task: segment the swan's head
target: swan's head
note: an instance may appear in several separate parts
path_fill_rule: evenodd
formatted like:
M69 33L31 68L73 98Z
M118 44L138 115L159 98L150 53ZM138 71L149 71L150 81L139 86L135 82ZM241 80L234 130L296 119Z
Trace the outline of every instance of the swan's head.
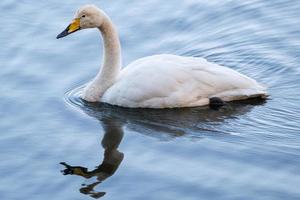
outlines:
M73 20L69 26L61 33L57 35L57 39L64 37L79 30L88 28L92 28L101 27L102 24L106 16L103 11L98 8L94 5L86 5L82 7L76 12L76 13Z

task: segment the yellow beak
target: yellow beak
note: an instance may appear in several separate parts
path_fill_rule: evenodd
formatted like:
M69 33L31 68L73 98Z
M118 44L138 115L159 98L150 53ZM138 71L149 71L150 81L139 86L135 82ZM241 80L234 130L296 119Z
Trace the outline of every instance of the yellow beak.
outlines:
M56 38L58 39L66 36L79 30L80 30L80 20L79 18L75 18L69 26L62 32L58 35L57 36Z

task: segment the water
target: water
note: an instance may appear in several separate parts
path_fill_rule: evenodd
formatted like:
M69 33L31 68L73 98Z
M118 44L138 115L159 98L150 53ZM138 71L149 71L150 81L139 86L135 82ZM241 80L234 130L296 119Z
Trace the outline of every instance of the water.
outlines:
M111 200L128 199L162 200L175 199L300 199L300 169L300 117L299 113L300 59L300 2L289 0L265 1L261 0L211 1L199 0L145 1L79 1L73 2L53 0L49 1L28 1L2 0L0 4L1 13L0 54L0 113L1 117L0 154L0 200L37 199L65 200L102 198ZM81 31L61 40L54 39L70 21L76 9L81 5L92 2L101 7L110 15L120 32L124 65L143 56L161 53L168 53L204 57L210 61L230 67L251 77L268 86L271 97L266 101L251 101L231 103L219 111L202 108L163 110L139 110L119 108L101 104L86 104L79 99L80 86L92 78L98 70L102 52L99 35L96 30ZM89 178L61 174L60 170L67 174L72 172ZM65 167L59 162L65 162Z

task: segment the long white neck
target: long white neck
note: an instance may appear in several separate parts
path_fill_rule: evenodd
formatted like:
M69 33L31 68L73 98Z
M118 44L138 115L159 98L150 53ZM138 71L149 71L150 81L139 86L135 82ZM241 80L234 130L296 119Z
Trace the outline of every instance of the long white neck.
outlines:
M102 66L99 71L95 78L87 85L83 92L82 97L84 100L92 102L100 101L101 96L105 93L106 90L114 84L120 72L121 68L121 48L119 40L118 34L114 26L109 17L105 16L104 20L101 26L102 27L98 27L102 35L103 41L103 49L104 47L103 55L103 59Z

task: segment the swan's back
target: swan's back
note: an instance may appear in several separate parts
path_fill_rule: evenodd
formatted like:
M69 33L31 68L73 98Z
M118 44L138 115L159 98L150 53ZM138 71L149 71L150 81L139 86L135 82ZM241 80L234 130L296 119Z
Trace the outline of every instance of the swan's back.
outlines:
M155 108L178 107L187 107L207 105L210 97L219 97L225 101L230 101L265 95L264 88L254 80L226 67L211 63L202 58L175 56L177 55L164 55L147 56L132 63L123 69L116 83L106 91L101 100L111 104L128 107L146 107Z

